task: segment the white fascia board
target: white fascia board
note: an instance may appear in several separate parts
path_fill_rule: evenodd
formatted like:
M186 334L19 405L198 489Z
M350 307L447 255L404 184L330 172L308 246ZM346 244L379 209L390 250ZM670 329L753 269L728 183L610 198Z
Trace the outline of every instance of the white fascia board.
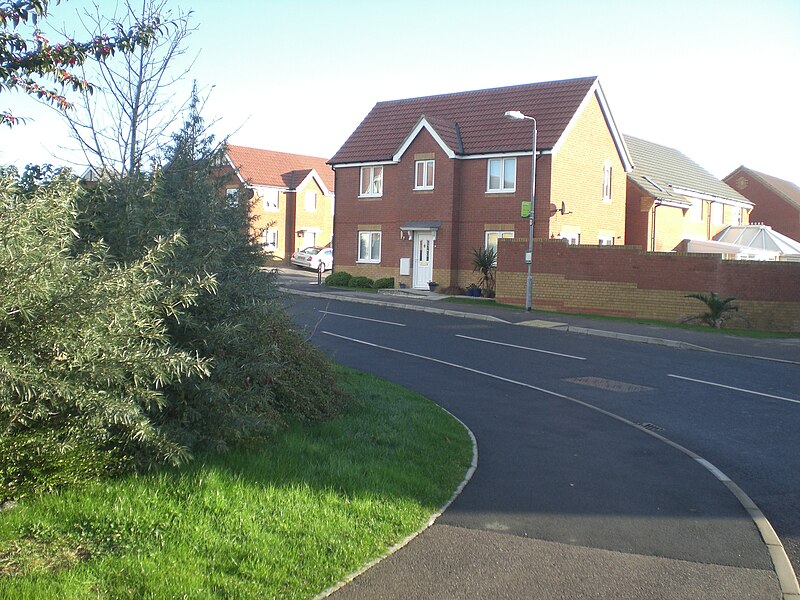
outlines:
M242 176L239 170L232 160L228 152L226 150L225 154L225 158L239 180L241 184L247 187L254 187L254 185L248 184L246 180Z
M356 162L357 163L344 163L333 165L334 170L339 168L343 168L372 166L389 165L398 164L398 161L392 160L384 160L382 161Z
M655 197L656 205L660 206L675 207L673 208L686 209L691 208L692 204L691 201L687 200L674 199L661 197Z
M749 209L753 207L753 203L748 201L747 202L697 191L675 186L671 186L674 193L697 199L717 202L735 207Z
M300 184L295 187L298 191L312 179L315 180L325 196L332 196L331 192L328 189L315 169L311 169L311 170Z
M442 139L423 115L414 128L405 139L393 156L393 162L398 163L404 153L414 140L419 133L424 129L428 131L437 143L445 152L449 159L455 158L455 153Z
M616 125L598 79L596 79L572 117L553 148L551 153L556 154L573 129L582 113L593 98L597 99L611 135L616 147L625 172L627 173L632 171L634 167L632 159L623 138Z

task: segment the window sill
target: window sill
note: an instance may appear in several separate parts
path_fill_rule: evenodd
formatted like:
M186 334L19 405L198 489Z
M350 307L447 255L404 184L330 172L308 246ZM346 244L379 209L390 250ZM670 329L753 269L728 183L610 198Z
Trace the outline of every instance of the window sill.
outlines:
M380 195L360 195L359 194L358 199L380 199L382 198L382 194Z
M358 260L357 259L356 264L380 264L380 260Z
M517 190L513 189L515 190L486 190L485 193L487 195L501 195L510 196L515 194Z

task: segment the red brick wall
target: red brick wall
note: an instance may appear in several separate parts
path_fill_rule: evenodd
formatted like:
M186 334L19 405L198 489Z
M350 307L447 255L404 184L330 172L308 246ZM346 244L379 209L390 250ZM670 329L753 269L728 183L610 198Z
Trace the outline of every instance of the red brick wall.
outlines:
M739 313L747 318L752 326L759 329L785 331L800 331L800 262L723 261L718 255L698 254L648 253L634 247L569 246L559 240L536 240L534 251L534 309L565 312L614 315L675 321L702 312L702 304L697 300L686 298L686 294L715 292L726 297L735 297L740 308ZM504 240L499 243L502 261L498 259L497 296L499 301L524 305L527 265L523 262L527 243L522 240Z
M786 201L772 190L747 173L738 169L723 180L755 204L750 216L750 223L763 223L770 226L775 230L795 240L800 240L800 210Z

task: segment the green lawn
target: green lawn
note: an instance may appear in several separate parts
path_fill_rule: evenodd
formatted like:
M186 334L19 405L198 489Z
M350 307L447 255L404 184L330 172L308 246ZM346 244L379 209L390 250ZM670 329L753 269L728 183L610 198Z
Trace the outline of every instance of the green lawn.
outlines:
M472 461L472 446L464 428L433 403L406 390L361 373L338 368L340 383L351 395L347 413L335 420L310 427L294 427L258 451L237 453L196 462L184 468L99 483L22 503L12 511L0 514L0 598L310 598L375 557L419 527L450 498Z

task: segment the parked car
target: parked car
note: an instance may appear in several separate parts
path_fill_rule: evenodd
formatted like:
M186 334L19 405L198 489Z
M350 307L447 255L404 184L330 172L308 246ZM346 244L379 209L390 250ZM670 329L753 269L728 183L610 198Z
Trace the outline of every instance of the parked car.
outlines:
M331 248L310 247L306 247L292 254L290 261L293 265L300 267L323 272L327 270L331 270L333 266L333 254Z

